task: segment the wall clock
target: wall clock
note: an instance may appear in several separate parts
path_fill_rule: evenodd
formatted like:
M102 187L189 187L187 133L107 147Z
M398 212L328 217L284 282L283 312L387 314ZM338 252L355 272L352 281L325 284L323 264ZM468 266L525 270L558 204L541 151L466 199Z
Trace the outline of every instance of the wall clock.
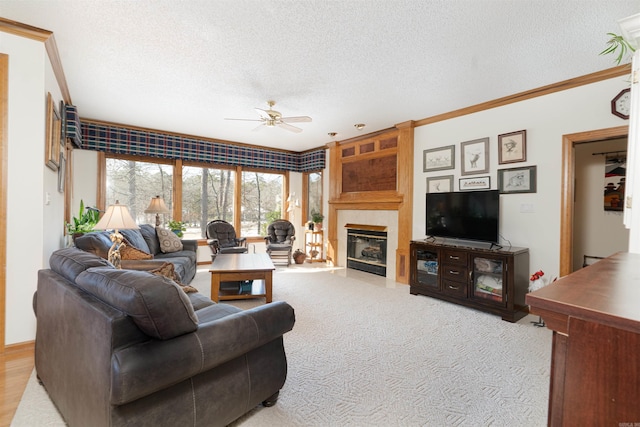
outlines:
M629 119L630 104L631 96L630 91L630 87L621 91L612 99L611 104L611 110L612 114L624 119Z

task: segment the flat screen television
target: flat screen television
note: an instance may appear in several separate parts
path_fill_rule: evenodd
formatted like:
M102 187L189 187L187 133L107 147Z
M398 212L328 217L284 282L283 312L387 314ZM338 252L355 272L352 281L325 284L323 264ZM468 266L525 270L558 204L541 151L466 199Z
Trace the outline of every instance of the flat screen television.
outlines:
M498 190L484 190L480 191L433 193L426 193L426 235L432 237L439 237L495 243L499 243L499 226L500 196Z

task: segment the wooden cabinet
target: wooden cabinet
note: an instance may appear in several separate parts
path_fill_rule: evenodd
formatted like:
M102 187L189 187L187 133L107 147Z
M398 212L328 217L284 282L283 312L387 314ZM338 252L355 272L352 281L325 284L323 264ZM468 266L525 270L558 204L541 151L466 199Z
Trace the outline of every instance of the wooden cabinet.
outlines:
M619 253L573 273L545 287L527 295L526 299L532 313L541 316L553 333L548 426L634 426L640 423L640 315L640 276L637 269L640 264L640 254Z
M313 263L314 262L323 262L325 261L324 257L323 230L305 230L305 248L307 255L307 262Z
M441 299L499 315L505 320L514 322L527 315L525 299L529 283L529 256L527 248L514 248L494 250L462 247L422 241L412 241L410 251L410 293L417 295L424 295Z

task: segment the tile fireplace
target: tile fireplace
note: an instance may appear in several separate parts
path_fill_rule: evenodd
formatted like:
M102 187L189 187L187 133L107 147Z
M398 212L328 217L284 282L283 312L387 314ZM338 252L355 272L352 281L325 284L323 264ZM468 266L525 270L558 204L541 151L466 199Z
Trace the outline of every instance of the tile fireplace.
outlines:
M347 224L347 268L355 269L386 277L387 247L387 234L386 227L365 225Z

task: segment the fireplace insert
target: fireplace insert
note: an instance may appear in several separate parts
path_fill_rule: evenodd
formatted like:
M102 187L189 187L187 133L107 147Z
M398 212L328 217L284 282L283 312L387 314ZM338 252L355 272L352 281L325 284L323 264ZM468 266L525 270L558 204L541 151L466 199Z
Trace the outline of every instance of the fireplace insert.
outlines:
M377 231L358 229L347 229L347 267L367 272L386 277L387 239L387 233L382 231Z

